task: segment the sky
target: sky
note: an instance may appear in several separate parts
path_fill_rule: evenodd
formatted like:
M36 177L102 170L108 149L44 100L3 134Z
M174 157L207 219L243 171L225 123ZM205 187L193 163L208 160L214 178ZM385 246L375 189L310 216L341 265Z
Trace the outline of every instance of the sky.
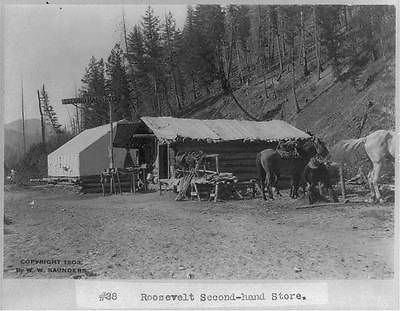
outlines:
M75 97L75 88L79 88L81 84L81 79L92 55L98 58L102 57L106 60L115 43L123 42L122 17L124 11L126 24L128 32L136 24L140 22L147 5L15 5L7 5L5 9L4 32L4 61L5 93L4 124L21 118L21 84L23 80L25 119L40 118L38 106L37 91L44 84L49 95L50 101L59 117L60 123L69 126L69 113L71 117L74 109L61 104L61 99ZM186 5L151 5L157 15L161 17L170 11L176 19L179 29L183 26L186 13Z

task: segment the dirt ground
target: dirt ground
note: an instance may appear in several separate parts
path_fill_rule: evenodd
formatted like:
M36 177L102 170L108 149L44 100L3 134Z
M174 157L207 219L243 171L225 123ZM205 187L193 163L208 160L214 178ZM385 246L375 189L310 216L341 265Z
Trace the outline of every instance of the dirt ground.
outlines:
M216 203L191 201L175 202L173 193L140 193L135 196L128 194L103 197L99 195L81 195L71 192L25 189L5 191L5 214L10 224L4 226L4 278L69 278L168 279L338 279L379 279L392 278L394 273L394 207L392 203L381 205L347 203L342 205L295 209L307 203L302 200L291 200L285 190L282 198L265 202L260 199L229 201ZM38 264L33 260L60 260L60 263ZM77 264L67 264L63 260L77 260ZM63 269L58 272L49 272L56 268ZM41 273L37 268L45 268Z

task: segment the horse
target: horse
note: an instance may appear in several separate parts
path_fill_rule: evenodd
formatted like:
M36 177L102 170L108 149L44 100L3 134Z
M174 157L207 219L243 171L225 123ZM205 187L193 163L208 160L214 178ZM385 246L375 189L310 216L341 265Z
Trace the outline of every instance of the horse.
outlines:
M334 202L339 202L336 194L333 190L331 180L332 177L336 177L331 173L334 171L335 167L323 162L319 157L315 156L310 159L310 160L305 167L303 173L302 180L306 183L306 187L308 195L309 203L312 205L317 197L324 200L326 199L320 194L322 193L317 193L315 187L318 183L322 183L323 186L327 189L330 200Z
M348 156L361 151L361 155L365 153L372 164L372 168L368 175L368 181L371 191L372 201L383 203L378 185L378 181L383 164L387 162L391 162L394 163L395 157L396 136L393 131L385 130L378 130L366 136L356 139L343 140L338 142L332 149L332 159L337 162L344 163L348 160Z
M323 157L328 156L328 150L324 143L318 138L313 136L303 141L295 141L294 146L299 156L292 158L291 157L285 158L279 153L279 150L273 149L266 149L258 153L256 157L256 165L258 176L258 180L259 186L263 195L263 199L266 200L265 187L266 186L268 192L269 198L273 199L272 187L275 187L277 195L280 195L279 190L277 186L280 176L281 169L284 167L288 168L291 178L291 197L294 198L298 197L298 192L299 182L305 166L311 158L317 154Z

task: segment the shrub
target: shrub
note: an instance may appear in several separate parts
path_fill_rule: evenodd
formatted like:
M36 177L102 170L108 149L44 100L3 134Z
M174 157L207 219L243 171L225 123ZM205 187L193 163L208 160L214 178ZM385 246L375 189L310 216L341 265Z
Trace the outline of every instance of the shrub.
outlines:
M45 144L39 143L32 145L28 151L24 156L17 164L15 168L17 172L16 181L17 184L22 184L26 182L31 178L41 178L47 176L47 155L55 150L72 138L71 134L67 132L63 132L55 136L51 136Z

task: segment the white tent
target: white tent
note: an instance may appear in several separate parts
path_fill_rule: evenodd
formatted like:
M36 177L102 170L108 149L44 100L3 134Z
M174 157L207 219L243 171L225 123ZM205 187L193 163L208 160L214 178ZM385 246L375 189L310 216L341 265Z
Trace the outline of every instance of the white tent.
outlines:
M48 155L48 177L77 177L95 175L99 175L105 169L109 167L109 152L110 124L101 126L86 130L82 132L53 152ZM114 148L113 150L115 167L123 167L124 162L126 155L126 150L121 148ZM116 123L114 123L114 129L116 129Z

